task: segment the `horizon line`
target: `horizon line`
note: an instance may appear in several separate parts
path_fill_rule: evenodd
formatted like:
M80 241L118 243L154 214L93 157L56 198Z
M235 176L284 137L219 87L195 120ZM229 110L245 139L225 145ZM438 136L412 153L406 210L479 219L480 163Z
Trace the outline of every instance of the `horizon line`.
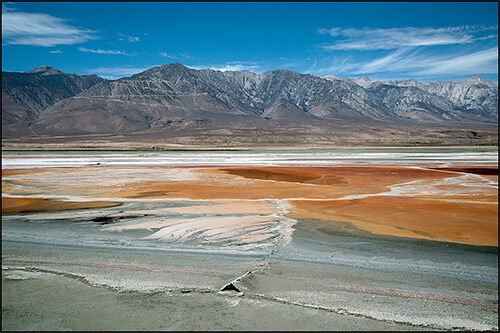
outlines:
M439 80L433 81L429 80L426 82L419 81L415 78L403 79L391 79L387 80L381 79L372 79L367 75L361 75L357 78L352 78L344 76L337 76L333 74L328 74L323 76L315 74L298 72L287 68L270 70L259 73L254 72L250 70L222 70L208 67L206 68L195 66L191 66L185 65L177 61L160 65L156 65L136 73L111 79L105 77L111 77L106 75L90 74L67 73L55 67L44 65L22 72L12 71L4 71L2 68L2 72L11 73L24 73L30 74L29 71L33 71L39 68L45 67L54 69L63 73L63 74L84 76L87 75L91 76L94 75L98 76L107 81L114 81L129 78L135 75L143 73L154 68L174 65L178 64L188 69L197 71L204 70L209 70L221 72L245 72L252 73L256 75L260 75L271 72L280 71L290 71L302 75L310 75L319 77L324 79L329 76L347 80L356 81L364 77L368 78L370 82L381 81L388 83L409 81L413 80L420 83L454 82L459 81L465 81L472 78L477 77L485 81L498 85L498 81L491 81L478 74L473 75L461 80Z

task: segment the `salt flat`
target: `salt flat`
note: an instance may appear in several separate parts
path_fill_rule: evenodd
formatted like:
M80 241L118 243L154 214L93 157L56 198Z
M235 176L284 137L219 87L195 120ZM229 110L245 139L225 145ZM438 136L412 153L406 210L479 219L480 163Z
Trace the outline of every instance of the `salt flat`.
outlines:
M129 152L125 154L118 151L108 151L92 153L87 151L48 151L37 153L33 153L29 151L7 151L2 156L3 168L56 167L71 167L100 164L98 165L117 166L131 165L146 166L209 166L213 165L224 166L235 166L248 165L261 166L304 165L308 166L317 165L326 165L358 162L362 164L379 163L383 164L397 162L409 165L424 161L429 162L435 161L441 163L462 161L498 164L498 153L495 148L483 147L464 148L460 147L447 147L445 148L319 148L309 149L303 148L277 149L269 148L243 149L235 151L213 150L202 149L198 151L186 150Z
M188 309L204 302L220 303L223 299L258 315L260 307L270 307L269 316L279 316L292 308L307 309L319 318L316 326L295 326L296 329L318 329L340 325L346 329L447 329L458 328L471 330L498 329L498 149L494 147L457 148L386 148L290 149L282 151L271 149L250 149L236 152L214 151L186 151L83 154L69 151L39 152L7 152L2 156L3 270L3 303L15 310L3 314L3 329L13 328L16 316L27 309L14 293L13 284L31 289L29 281L40 278L51 289L50 277L56 276L121 293L130 291L130 302L143 294L160 293L174 297ZM210 329L221 318L212 313L200 329ZM249 330L259 319L255 317L236 327ZM267 323L264 329L291 329L278 323ZM70 295L61 295L55 306ZM45 329L55 328L47 320ZM229 282L233 288L221 291ZM108 329L104 322L99 329Z

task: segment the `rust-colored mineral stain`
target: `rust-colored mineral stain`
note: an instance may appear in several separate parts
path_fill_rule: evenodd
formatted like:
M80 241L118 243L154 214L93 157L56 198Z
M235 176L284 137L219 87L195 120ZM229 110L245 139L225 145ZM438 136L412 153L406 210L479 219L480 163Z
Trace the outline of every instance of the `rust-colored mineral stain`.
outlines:
M22 175L28 175L46 173L69 173L89 171L93 171L93 169L84 167L78 168L74 168L52 167L45 168L31 168L21 169L23 168L17 169L2 169L2 177Z
M427 179L447 177L451 175L437 170L407 168L391 166L389 167L367 166L359 167L360 166L318 167L305 167L301 166L299 167L235 167L218 169L216 172L222 172L247 178L288 182L317 184L324 185L354 185L358 182L359 178L363 178L364 183L373 181L382 182L382 184L388 184L397 183L402 180L411 178L416 179ZM214 172L210 169L209 172Z
M292 169L293 168L228 168L226 169L222 169L220 170L230 174L252 179L257 179L278 181L291 182L302 183L316 179L320 178L322 176L320 174L308 172L304 170L300 170L296 168Z
M291 202L296 212L289 215L294 218L316 218L325 220L325 223L348 222L360 229L374 234L426 239L480 245L498 246L498 203L475 203L451 202L414 198L392 197L372 197L362 199L326 201L295 201Z
M2 177L17 175L20 175L28 173L30 170L34 170L32 169L2 169Z
M88 202L55 201L39 198L16 198L2 197L2 214L14 214L28 212L43 212L56 211L73 210L84 209L101 208L118 206L122 203L96 201Z

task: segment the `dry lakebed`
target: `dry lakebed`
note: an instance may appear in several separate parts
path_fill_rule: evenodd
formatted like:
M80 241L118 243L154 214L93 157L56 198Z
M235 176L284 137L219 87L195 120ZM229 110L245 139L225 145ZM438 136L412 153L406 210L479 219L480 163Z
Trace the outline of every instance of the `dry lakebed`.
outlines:
M498 330L498 147L392 148L266 148L141 151L129 150L3 150L2 155L2 330L398 330Z

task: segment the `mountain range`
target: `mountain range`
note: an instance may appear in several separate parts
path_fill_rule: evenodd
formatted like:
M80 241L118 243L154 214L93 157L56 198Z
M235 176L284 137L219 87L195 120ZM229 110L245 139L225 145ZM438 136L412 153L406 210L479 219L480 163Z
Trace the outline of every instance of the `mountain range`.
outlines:
M498 85L475 75L463 81L431 82L423 83L413 80L395 81L371 80L365 76L355 80L343 77L302 74L285 69L266 72L259 74L243 71L194 70L177 63L152 68L141 73L115 80L106 80L96 75L67 74L55 68L44 66L23 73L2 71L2 137L8 139L64 136L71 137L91 135L96 136L120 135L124 136L147 135L165 138L193 133L241 135L259 130L272 136L272 132L304 135L315 133L335 135L333 129L343 127L355 131L366 126L370 128L427 127L454 128L466 125L472 129L498 125Z

